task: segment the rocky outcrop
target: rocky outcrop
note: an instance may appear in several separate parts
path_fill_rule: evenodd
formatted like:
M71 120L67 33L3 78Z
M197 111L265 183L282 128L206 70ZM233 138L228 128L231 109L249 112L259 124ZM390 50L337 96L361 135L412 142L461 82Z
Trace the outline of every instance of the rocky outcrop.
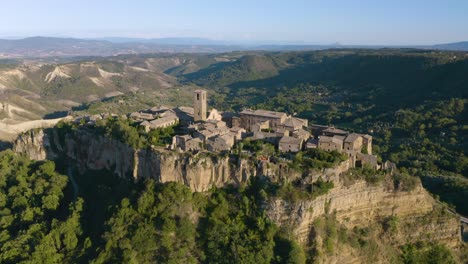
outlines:
M56 129L49 129L44 131L40 130L30 131L19 136L14 145L14 150L19 153L23 153L36 160L63 158L73 160L80 171L91 170L110 170L120 177L138 179L152 178L162 182L177 182L185 184L194 191L205 191L214 186L221 187L231 184L238 185L247 182L250 176L268 176L272 181L285 180L291 181L300 178L305 178L312 182L320 177L326 180L337 181L341 173L350 168L347 161L334 168L330 168L308 172L299 172L289 167L286 162L272 162L217 155L202 152L195 155L184 153L179 153L162 149L134 149L119 141L107 137L95 135L91 130L79 129L71 133L63 134Z
M29 157L34 160L44 160L48 157L47 153L47 149L50 149L50 140L49 142L50 137L45 135L44 130L31 130L26 133L20 134L17 138L13 147L13 150L18 153L24 153Z
M300 242L307 244L314 221L323 215L333 213L341 224L350 228L357 226L366 226L392 216L398 217L403 233L398 241L402 244L422 240L435 239L453 247L459 245L460 239L460 228L457 218L449 214L439 215L435 213L437 204L420 183L414 190L409 192L397 191L383 183L375 186L370 186L364 181L360 181L350 186L339 185L324 195L320 196L313 200L308 200L291 203L281 199L276 199L269 202L267 206L268 215L273 221L282 226L287 225L293 227L294 232Z
M218 157L214 158L204 153L196 155L181 154L169 151L159 150L142 150L137 152L137 158L135 159L138 163L133 174L135 178L153 178L160 182L181 182L195 191L205 191L214 186L218 187L222 187L228 184L238 185L242 183L246 183L251 175L257 175L257 167L252 163L247 160L230 159L229 157Z

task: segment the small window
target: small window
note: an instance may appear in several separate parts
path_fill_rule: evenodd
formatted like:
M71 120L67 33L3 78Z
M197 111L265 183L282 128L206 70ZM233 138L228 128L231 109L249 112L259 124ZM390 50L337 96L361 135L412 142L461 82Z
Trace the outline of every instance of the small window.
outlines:
M200 94L197 94L197 100L200 100Z

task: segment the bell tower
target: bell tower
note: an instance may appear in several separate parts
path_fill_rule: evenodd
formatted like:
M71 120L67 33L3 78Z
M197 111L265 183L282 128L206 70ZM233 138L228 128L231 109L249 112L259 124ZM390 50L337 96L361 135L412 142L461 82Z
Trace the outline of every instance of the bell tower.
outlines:
M193 99L194 101L194 120L195 122L200 121L205 121L207 117L207 97L206 99L207 92L204 90L195 90Z

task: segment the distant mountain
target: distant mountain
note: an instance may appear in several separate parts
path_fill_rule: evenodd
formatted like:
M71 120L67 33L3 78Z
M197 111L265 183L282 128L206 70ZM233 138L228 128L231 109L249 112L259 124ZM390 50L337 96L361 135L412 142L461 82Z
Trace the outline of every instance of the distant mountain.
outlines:
M435 49L448 50L467 51L468 51L468 41L463 41L465 42L460 42L444 44L433 45L432 47Z
M191 38L187 37L175 38L153 38L149 39L143 38L134 38L112 37L106 37L102 38L92 39L90 40L107 41L114 43L147 43L163 45L208 45L206 46L215 45L230 45L230 43L226 41L222 41L214 40L203 38Z
M28 49L61 49L68 48L71 46L77 48L92 47L105 46L109 46L112 44L110 42L104 41L88 40L68 38L39 37L29 37L31 38L17 39L12 39L0 40L0 50L5 51L11 50Z
M160 53L218 53L236 51L253 51L257 50L272 51L299 51L333 49L353 49L355 48L364 49L401 48L422 49L451 50L458 51L468 51L468 42L462 42L436 45L430 46L393 46L359 45L342 45L338 43L327 45L304 45L282 44L278 42L271 42L271 44L265 44L262 42L237 42L213 40L204 38L163 38L153 39L131 38L112 37L96 39L59 38L49 37L31 37L22 39L0 39L0 58L49 57L105 56L113 56L123 54Z
M173 52L192 53L214 53L231 51L240 48L223 45L216 45L216 41L211 41L203 39L188 38L160 39L132 39L122 38L96 39L55 38L52 37L32 37L23 39L0 39L0 58L41 57L62 57L85 56L112 56L122 54L155 53L160 52L175 53Z

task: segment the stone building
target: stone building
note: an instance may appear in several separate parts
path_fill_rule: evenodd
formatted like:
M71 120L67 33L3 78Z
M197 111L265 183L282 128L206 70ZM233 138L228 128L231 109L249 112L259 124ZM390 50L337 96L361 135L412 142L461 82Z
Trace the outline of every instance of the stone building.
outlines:
M207 118L207 94L205 90L195 90L193 95L194 113L193 118L195 123L196 122L201 121L205 121Z
M234 143L234 138L233 136L229 134L224 134L226 135L219 135L211 138L206 141L206 146L209 151L217 152L228 151L233 147Z
M195 151L202 150L203 148L203 143L200 139L196 138L192 138L188 140L185 143L186 150L191 151Z
M307 127L308 123L309 122L305 119L298 118L290 116L289 117L288 116L282 125L281 123L281 127L290 131L291 132L301 129L304 127Z
M188 126L193 123L194 117L194 108L181 106L181 107L174 108L173 110L179 119L180 124L183 126Z
M304 143L305 142L311 137L311 133L306 130L302 128L300 128L292 132L292 135L293 137L301 139Z
M292 137L287 136L283 136L279 141L278 147L279 151L284 152L298 152L302 149L302 145L303 141L300 139Z
M273 132L259 131L255 131L252 136L252 140L262 140L266 142L270 143L276 146L278 146L280 139L285 136L289 136L289 131L285 130L280 130Z
M269 121L270 127L274 129L281 126L286 120L287 116L285 113L272 111L262 110L243 110L240 114L241 123L241 127L245 128L248 131L252 131L252 127L253 125L267 121Z
M347 131L343 130L332 127L325 128L327 129L322 130L322 134L329 137L338 136L346 136L350 133Z
M367 153L367 154L371 155L372 153L372 136L365 134L366 135L362 135L363 141L363 148Z
M134 112L130 114L130 117L134 119L138 121L149 120L147 121L155 119L156 116L150 113L140 112Z
M144 127L145 131L147 132L151 130L152 129L163 128L172 126L176 125L179 121L178 117L174 114L169 114L162 117L155 119L151 121L145 121L141 123L140 122L140 126Z
M314 149L318 148L318 140L312 137L306 142L306 149Z
M373 155L366 154L360 153L356 153L356 157L355 166L357 167L368 166L372 168L377 170L381 168L381 167L378 163L378 161L377 156Z
M240 141L246 137L246 130L243 128L237 127L233 127L229 129L229 133L233 136L235 141Z
M318 148L321 149L328 151L332 151L335 150L339 152L341 152L343 149L343 145L344 137L342 136L331 136L333 137L323 135L319 137Z
M380 166L377 161L377 156L372 155L372 136L365 134L351 133L331 127L326 129L322 130L323 135L319 136L318 144L318 148L328 151L336 150L337 151L346 154L350 160L352 167L360 167L367 165L379 170ZM311 142L310 147L314 147ZM309 147L309 144L306 146Z
M363 138L361 135L354 133L352 133L347 136L346 137L343 142L343 150L346 152L361 152L363 144Z
M183 151L190 151L201 150L203 147L203 142L198 138L193 138L189 135L179 135L173 137L173 144L172 148L175 149L179 148Z
M270 130L270 121L268 120L265 121L256 123L251 125L251 131L254 132Z

